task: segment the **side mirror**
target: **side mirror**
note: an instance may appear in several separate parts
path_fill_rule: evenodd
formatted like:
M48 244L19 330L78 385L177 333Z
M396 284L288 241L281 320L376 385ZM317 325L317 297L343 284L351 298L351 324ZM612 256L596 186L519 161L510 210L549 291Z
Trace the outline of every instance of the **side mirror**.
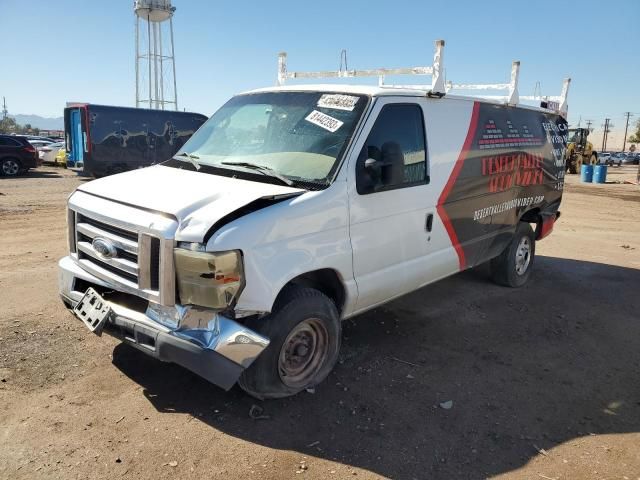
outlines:
M365 160L364 165L366 169L372 169L378 167L379 169L379 164L378 160L371 158L369 158Z
M382 162L372 158L367 158L364 163L364 168L374 180L380 180L382 173Z

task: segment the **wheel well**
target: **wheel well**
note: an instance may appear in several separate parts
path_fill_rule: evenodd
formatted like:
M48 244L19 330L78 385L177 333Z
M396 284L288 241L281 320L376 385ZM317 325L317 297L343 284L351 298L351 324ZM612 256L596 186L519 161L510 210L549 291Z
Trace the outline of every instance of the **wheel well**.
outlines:
M541 219L540 213L540 209L538 208L534 208L532 209L527 211L521 216L520 221L524 221L525 222L538 224L538 223Z
M292 285L301 286L317 289L329 297L334 302L339 313L341 313L346 299L346 292L343 284L337 272L331 269L321 269L302 274L289 281L281 290L276 299L276 303L283 292L287 287Z

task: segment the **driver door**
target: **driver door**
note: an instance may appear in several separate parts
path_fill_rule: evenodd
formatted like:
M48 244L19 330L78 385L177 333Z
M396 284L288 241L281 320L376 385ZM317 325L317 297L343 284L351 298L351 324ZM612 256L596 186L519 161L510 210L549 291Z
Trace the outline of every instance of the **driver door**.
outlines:
M349 166L349 194L350 238L352 247L354 276L358 287L358 296L356 311L361 311L394 297L410 291L425 283L428 246L435 208L434 202L429 202L426 140L423 109L419 103L391 98L378 98L355 147Z

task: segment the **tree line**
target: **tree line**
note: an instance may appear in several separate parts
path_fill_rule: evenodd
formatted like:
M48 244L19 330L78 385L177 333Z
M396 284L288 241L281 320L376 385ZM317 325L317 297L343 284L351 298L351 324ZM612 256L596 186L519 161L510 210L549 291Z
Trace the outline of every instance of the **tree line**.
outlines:
M39 135L40 129L32 126L28 123L23 125L19 124L12 118L8 116L0 120L0 134L12 134L10 133L29 135Z

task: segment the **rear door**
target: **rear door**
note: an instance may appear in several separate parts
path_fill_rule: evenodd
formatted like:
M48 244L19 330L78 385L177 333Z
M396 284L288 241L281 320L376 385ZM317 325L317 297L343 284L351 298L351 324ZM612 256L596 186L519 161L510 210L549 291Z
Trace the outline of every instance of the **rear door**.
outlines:
M84 162L84 156L86 136L83 130L82 121L82 110L79 108L75 108L70 111L70 129L69 127L70 143L69 160L73 162L75 167L80 167Z
M378 98L356 144L349 166L348 179L349 183L350 237L352 246L354 274L358 289L358 298L356 310L364 310L391 298L407 292L426 282L427 271L425 263L435 207L429 192L427 169L427 153L423 109L418 102L387 98ZM366 160L377 162L374 168L365 168Z

